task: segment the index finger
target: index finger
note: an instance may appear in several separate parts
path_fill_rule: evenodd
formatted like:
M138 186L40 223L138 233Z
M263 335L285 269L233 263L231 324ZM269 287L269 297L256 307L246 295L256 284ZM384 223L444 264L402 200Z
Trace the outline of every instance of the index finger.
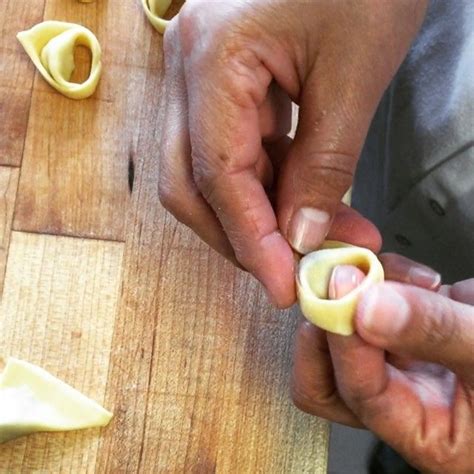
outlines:
M269 160L262 146L262 138L259 123L258 109L263 103L273 76L255 54L244 48L224 57L221 51L213 51L219 59L213 60L208 53L204 58L184 40L185 60L185 70L190 114L189 123L192 152L194 179L203 196L215 211L233 247L237 260L264 284L274 303L282 307L290 306L295 300L294 265L293 253L285 238L280 234L275 213L263 186L257 177L256 166L259 160Z
M384 351L365 342L359 335L343 336L328 333L328 340L329 347L334 367L335 377L338 389L343 399L365 426L398 451L409 454L416 440L422 438L425 427L426 411L416 392L412 390L410 381L406 374L386 362ZM403 417L399 412L403 406Z
M296 406L303 411L336 422L359 428L363 428L362 424L350 410L341 398L335 386L333 368L329 352L326 333L309 322L304 320L299 323L296 333L293 360L291 391L293 400Z

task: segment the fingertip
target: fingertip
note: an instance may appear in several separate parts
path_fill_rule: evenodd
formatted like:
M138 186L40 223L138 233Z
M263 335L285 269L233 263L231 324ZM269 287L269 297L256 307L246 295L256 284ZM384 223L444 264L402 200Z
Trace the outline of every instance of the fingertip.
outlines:
M422 287L432 291L436 291L440 288L441 284L441 275L428 267L424 268L423 266L415 266L409 269L408 275L409 281L414 285Z
M275 308L280 310L284 310L289 308L295 303L296 299L290 292L280 293L273 288L269 289L264 287L267 298L271 306Z
M450 293L451 298L459 302L467 304L474 305L474 278L458 282L452 285Z
M355 320L357 332L370 342L382 344L400 334L408 324L410 315L410 308L408 302L395 285L387 283L381 283L371 287L363 293L358 303Z
M273 232L263 238L260 242L260 251L258 257L253 260L249 269L264 286L269 300L272 305L280 309L284 309L288 308L294 304L296 300L295 267L295 260L291 249L287 242L279 232Z
M384 268L385 276L386 280L391 280L406 283L433 291L438 291L441 285L441 275L433 269L425 265L421 264L399 254L389 252L381 254L379 258Z
M350 265L337 265L332 272L328 288L328 293L329 299L338 299L343 297L359 286L365 278L365 274L357 267Z

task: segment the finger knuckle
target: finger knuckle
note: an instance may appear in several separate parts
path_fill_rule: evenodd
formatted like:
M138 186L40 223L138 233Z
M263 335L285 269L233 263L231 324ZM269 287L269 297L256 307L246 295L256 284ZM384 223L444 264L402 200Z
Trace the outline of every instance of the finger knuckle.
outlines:
M378 406L374 402L378 394L373 394L372 386L372 382L368 380L358 379L357 385L345 386L341 389L341 394L348 405L359 411L362 407L365 411L370 410L372 416L376 415L375 411Z
M370 420L379 419L384 417L389 418L395 416L398 409L396 406L387 406L383 401L383 396L387 389L388 379L375 390L371 381L359 376L357 382L350 384L340 384L339 391L346 404L357 414L364 424L370 424Z
M166 178L160 178L158 188L158 194L159 200L162 206L167 210L173 214L176 214L179 210L181 206L178 197L178 193L176 192L176 188L170 180Z
M446 442L434 443L433 442L425 444L427 445L408 456L409 461L420 469L427 472L441 473L448 472L468 472L463 464L465 464L468 454L464 452L464 456L451 444Z
M207 74L212 70L219 78L219 92L221 99L245 107L257 102L263 102L266 94L266 88L271 82L271 76L254 50L255 34L249 32L246 26L234 20L230 17L217 22L205 9L199 7L199 1L188 5L180 12L179 35L185 57L192 57L190 65L198 77ZM207 24L206 30L202 28L201 24ZM213 41L218 34L219 41Z
M310 153L306 156L305 165L297 169L299 174L296 181L299 187L303 187L304 190L313 194L327 193L327 189L333 194L339 194L349 188L353 180L356 160L354 155L345 153L323 152ZM322 182L325 185L323 190Z
M296 383L291 385L290 391L291 399L295 407L301 411L313 415L318 416L322 416L326 411L326 406L328 405L321 404L319 400L316 400L308 394L308 392L302 387Z
M180 11L179 18L179 35L186 54L196 50L203 51L210 55L215 56L216 51L225 51L232 43L232 39L237 28L238 22L233 21L231 17L222 10L219 11L220 15L215 15L207 6L205 1L202 0L186 1ZM217 34L219 34L219 41L206 41ZM196 41L198 37L201 41ZM205 48L201 47L205 44Z
M159 200L162 206L171 213L174 205L174 198L172 193L168 186L162 185L160 181L160 184L158 188L158 194Z
M294 405L300 410L307 413L315 414L313 408L312 401L307 398L306 394L302 393L297 386L292 384L290 389L290 393L291 399Z
M174 185L170 182L162 181L160 180L158 191L159 200L163 207L169 212L180 222L188 226L192 227L194 222L193 215L193 207L196 200L200 198L199 191L191 185L182 186Z
M218 179L215 172L213 172L205 161L198 156L197 157L193 150L193 178L197 188L201 191L202 195L206 201L212 205L214 198L216 190L217 184Z
M421 327L422 335L422 339L425 340L434 346L442 346L454 339L456 336L457 331L456 316L453 309L448 301L444 302L437 300L435 302L428 302L424 312L426 316L423 320Z
M322 387L308 386L294 371L290 386L290 394L293 404L301 411L317 416L325 417L334 407L338 398L338 394L336 389L329 390Z
M224 89L229 100L233 103L244 108L263 103L267 92L267 88L271 82L271 73L265 68L257 54L252 51L252 47L237 32L223 44L218 51L217 58L218 62L227 73L223 77L223 81Z
M259 266L258 262L245 246L245 239L247 236L237 227L233 228L227 228L227 235L229 239L233 244L234 252L236 258L240 265L247 271L252 274L255 274L258 270Z

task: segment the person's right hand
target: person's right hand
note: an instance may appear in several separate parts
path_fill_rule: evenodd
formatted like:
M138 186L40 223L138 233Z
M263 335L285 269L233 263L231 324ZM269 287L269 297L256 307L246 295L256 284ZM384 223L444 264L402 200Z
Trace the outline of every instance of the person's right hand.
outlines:
M424 17L427 0L374 0L332 1L264 0L221 2L205 0L188 0L178 16L170 24L165 35L165 114L162 127L159 190L162 204L216 250L238 263L261 281L274 302L284 308L295 301L294 261L291 247L302 254L318 248L331 228L329 237L378 250L380 237L376 229L354 211L340 205L341 198L351 185L355 166L371 120L381 96L402 60ZM299 122L295 140L287 139L291 118L291 99L300 105Z
M368 428L396 450L411 464L424 472L435 473L472 474L474 468L474 278L444 286L439 289L440 275L427 267L395 254L380 255L388 281L374 285L362 294L357 307L355 322L356 333L348 337L327 333L304 320L300 323L296 335L292 384L292 397L298 407L312 414L355 427ZM365 276L357 267L340 265L333 272L329 287L329 296L333 299L341 298L358 286Z

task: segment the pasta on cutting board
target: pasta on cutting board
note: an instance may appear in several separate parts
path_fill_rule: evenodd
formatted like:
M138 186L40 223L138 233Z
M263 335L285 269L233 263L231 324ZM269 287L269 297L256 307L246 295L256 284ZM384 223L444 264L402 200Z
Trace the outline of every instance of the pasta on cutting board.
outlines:
M106 426L110 421L113 415L97 403L36 365L10 357L4 370L0 375L0 443L6 442L16 438L36 432L51 431L67 431Z
M46 81L63 95L73 99L83 99L91 96L95 91L99 81L102 69L101 56L101 47L96 37L89 29L77 24L58 21L45 21L28 30L18 33L17 37L36 67ZM90 49L92 56L91 68L89 76L83 83L69 82L75 67L74 58L74 49L76 45L84 45Z
M162 18L168 9L173 0L141 0L142 5L144 9L146 15L150 22L154 27L157 31L163 34L169 21Z

